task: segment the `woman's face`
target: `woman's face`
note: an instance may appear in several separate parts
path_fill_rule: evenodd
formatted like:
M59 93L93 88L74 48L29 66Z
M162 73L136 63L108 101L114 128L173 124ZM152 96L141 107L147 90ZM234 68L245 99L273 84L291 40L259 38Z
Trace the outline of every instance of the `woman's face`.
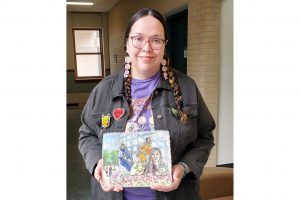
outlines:
M150 77L160 70L160 64L164 54L165 42L160 49L154 49L151 47L150 40L151 39L165 40L164 34L164 30L163 26L160 21L155 18L151 16L145 16L136 21L131 28L128 39L126 44L127 52L131 59L132 78L145 79ZM142 41L146 41L144 45L139 48L133 47L133 41L132 36L136 40Z
M161 156L160 152L156 150L157 151L154 151L152 155L152 159L155 161L159 161L160 160L160 156Z

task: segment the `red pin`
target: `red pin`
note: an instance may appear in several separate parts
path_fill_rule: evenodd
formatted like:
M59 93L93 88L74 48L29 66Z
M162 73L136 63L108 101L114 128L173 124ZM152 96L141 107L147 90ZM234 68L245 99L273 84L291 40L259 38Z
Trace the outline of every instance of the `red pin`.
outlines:
M113 110L113 113L112 113L115 120L119 120L120 118L124 116L125 112L125 109L121 108L117 108Z

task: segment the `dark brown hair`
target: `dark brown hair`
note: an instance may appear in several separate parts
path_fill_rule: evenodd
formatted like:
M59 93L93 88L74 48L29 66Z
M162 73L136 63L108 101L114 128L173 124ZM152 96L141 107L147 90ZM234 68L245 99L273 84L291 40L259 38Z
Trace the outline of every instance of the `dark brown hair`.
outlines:
M125 34L124 41L124 45L125 45L124 49L126 52L126 44L128 40L129 34L134 23L141 18L147 16L151 16L155 18L160 21L164 29L165 41L168 41L167 25L165 20L163 16L157 11L149 8L143 8L134 14L129 21L128 24ZM173 91L173 93L175 100L177 109L179 113L180 119L181 122L186 123L188 119L188 115L186 111L182 111L182 98L181 96L179 87L170 64L170 62L165 49L164 59L166 59L167 63L166 67L168 68L167 72L168 76L168 80L171 87ZM132 104L131 91L131 67L129 70L129 74L124 80L125 97L126 97L129 107L129 114L128 118L131 118L133 114ZM128 56L127 52L125 56Z

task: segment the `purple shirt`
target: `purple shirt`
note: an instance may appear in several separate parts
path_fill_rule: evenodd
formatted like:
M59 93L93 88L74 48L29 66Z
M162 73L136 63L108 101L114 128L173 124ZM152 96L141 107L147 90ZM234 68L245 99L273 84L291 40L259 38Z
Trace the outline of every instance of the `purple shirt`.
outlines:
M125 132L140 131L148 131L155 130L152 111L151 108L151 102L152 94L154 90L158 84L160 79L160 71L153 76L147 79L141 80L132 78L131 85L131 93L132 99L133 115L131 119L127 123ZM141 188L123 188L123 196L124 200L155 200L155 191L147 187Z
M131 119L129 119L126 125L126 129L125 132L140 131L150 131L155 130L154 125L153 116L152 112L151 107L152 94L159 82L160 78L160 71L153 76L147 79L141 80L132 78L131 85L132 106L133 110L133 115Z

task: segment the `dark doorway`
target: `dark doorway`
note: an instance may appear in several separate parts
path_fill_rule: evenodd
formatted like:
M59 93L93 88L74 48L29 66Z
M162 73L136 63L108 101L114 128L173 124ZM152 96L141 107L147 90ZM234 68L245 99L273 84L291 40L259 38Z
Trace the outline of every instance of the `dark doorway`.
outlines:
M172 67L186 74L187 72L187 59L186 55L187 45L187 30L188 10L186 9L182 11L172 15L166 18L168 29L169 39L167 47L168 54L170 58Z

